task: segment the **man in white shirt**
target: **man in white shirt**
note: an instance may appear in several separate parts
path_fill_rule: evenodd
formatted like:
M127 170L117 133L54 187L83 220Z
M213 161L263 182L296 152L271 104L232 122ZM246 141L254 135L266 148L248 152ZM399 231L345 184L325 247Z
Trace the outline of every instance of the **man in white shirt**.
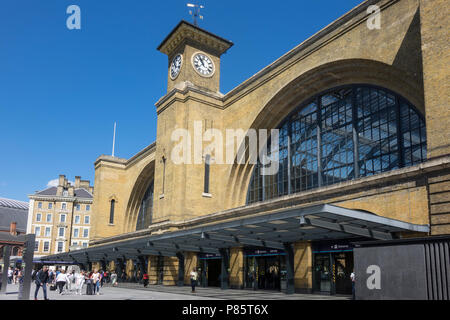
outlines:
M192 293L195 293L195 287L197 282L198 274L196 270L194 268L190 274L191 284L192 289Z
M13 272L12 267L9 267L8 272L8 284L11 284L13 279Z

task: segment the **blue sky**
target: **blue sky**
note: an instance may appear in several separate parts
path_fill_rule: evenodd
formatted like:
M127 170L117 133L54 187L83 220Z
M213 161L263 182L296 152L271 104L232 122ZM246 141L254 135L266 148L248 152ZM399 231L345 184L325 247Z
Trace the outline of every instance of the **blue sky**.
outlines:
M146 1L140 0L1 0L0 5L0 197L28 201L27 195L46 187L48 182L65 173L71 181L77 174L94 182L94 161L100 154L111 154L113 125L117 120L116 156L128 158L156 140L156 115L154 103L167 92L167 57L155 49L181 19L191 21L185 0ZM203 0L205 20L200 22L201 27L231 41L235 44L222 58L221 71L221 92L227 92L363 1L361 0L281 0L277 1ZM67 6L75 4L81 8L81 30L68 30L66 26Z

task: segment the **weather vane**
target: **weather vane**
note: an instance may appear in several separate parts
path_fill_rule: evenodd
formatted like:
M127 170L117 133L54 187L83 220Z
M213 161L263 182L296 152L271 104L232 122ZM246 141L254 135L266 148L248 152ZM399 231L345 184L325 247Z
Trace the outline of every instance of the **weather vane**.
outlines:
M193 16L194 24L194 25L198 27L198 18L202 20L203 20L203 16L200 14L200 10L204 8L204 6L203 5L187 3L187 7L194 8L191 10L189 10L189 14Z

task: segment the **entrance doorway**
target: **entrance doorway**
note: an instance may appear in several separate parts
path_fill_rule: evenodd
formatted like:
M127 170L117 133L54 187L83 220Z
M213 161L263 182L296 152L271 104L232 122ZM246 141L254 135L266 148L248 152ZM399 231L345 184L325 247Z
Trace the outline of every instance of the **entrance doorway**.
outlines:
M207 279L207 286L210 287L220 287L221 283L220 279L221 275L221 259L207 259L209 260L204 260L206 261Z
M285 288L285 278L286 273L285 256L283 255L255 256L250 255L246 257L245 288L250 288L264 290L274 290L279 291Z
M314 256L314 291L327 294L341 294L348 295L352 294L352 287L350 275L353 270L354 263L353 260L353 251L345 251L341 252L316 253Z

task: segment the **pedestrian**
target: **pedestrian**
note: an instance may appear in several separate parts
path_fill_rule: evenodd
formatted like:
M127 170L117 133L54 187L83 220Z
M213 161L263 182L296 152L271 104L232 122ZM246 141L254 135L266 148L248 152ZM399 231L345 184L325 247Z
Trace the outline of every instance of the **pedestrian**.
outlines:
M62 293L65 285L66 286L68 284L69 280L67 275L66 275L64 270L62 270L58 275L56 278L56 285L58 289L59 287L59 294L62 295Z
M14 272L11 266L10 268L9 266L8 271L8 284L11 284L13 280L13 274Z
M86 286L86 295L92 295L93 293L93 288L91 276L92 274L88 272L87 271L84 275Z
M104 271L102 269L100 272L100 287L104 287L103 286L105 279L106 272L102 272Z
M352 299L355 300L355 274L353 270L350 276L352 283Z
M195 293L195 287L197 283L198 274L195 268L194 268L190 274L191 284L192 289L192 293Z
M111 274L111 282L113 287L117 286L118 285L117 280L118 276L116 272L114 270Z
M84 271L81 271L81 273L76 273L75 276L76 292L76 294L81 295L82 295L82 289L85 282L85 275Z
M36 288L34 298L35 300L39 300L37 298L39 290L42 287L45 301L46 300L50 300L47 297L47 283L49 280L49 275L48 271L47 266L44 266L43 268L36 273L35 280Z
M147 273L144 273L143 276L143 283L145 288L148 286L149 282L149 277Z
M99 270L94 270L94 274L93 272L92 277L94 288L94 294L100 295L99 294L100 282L100 275L98 271Z
M14 267L13 276L13 284L17 284L18 278L18 271L19 271L17 267L15 269Z
M2 285L3 273L3 269L1 265L0 268L0 291L1 289Z

